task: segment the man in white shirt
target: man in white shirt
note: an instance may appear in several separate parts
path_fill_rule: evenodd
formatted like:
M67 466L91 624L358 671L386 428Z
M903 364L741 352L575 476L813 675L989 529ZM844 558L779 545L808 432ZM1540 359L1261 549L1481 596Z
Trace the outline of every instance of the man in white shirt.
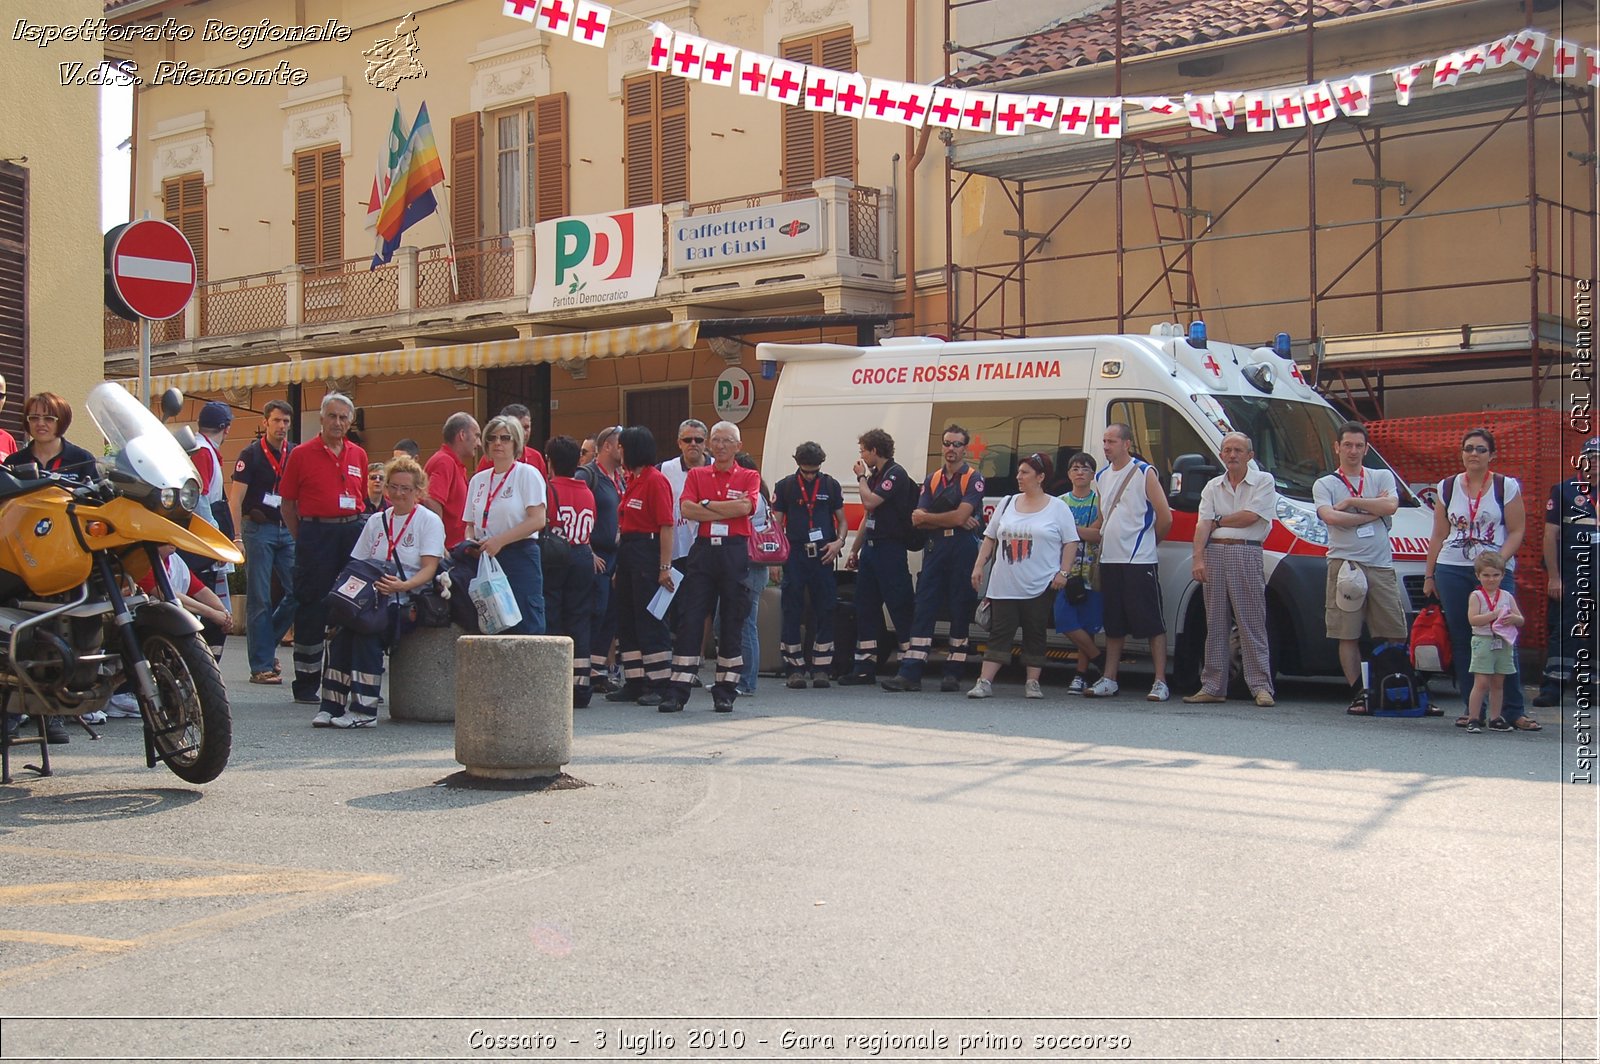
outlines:
M696 419L687 419L681 423L677 435L680 457L661 463L660 468L673 488L673 507L678 516L674 532L673 560L677 560L687 555L697 535L698 523L685 519L681 513L682 494L689 469L710 464L707 446L709 432L705 423Z
M1325 594L1325 626L1328 637L1337 640L1341 669L1351 688L1352 699L1348 712L1359 715L1367 713L1366 693L1360 679L1360 638L1363 618L1373 639L1406 642L1409 636L1386 523L1398 509L1399 499L1393 474L1385 469L1368 468L1362 463L1368 450L1367 432L1359 422L1349 421L1340 426L1337 447L1339 469L1315 482L1312 494L1319 518L1328 526L1328 575ZM1359 567L1366 577L1367 597L1359 610L1340 609L1336 599L1337 576L1347 561Z
M1187 703L1218 703L1226 701L1231 654L1230 629L1237 625L1246 680L1257 705L1264 708L1275 705L1267 637L1263 545L1277 511L1275 482L1271 474L1249 467L1254 445L1246 434L1231 431L1222 438L1220 452L1225 472L1203 487L1194 540L1192 574L1204 586L1207 632L1201 690L1182 699Z

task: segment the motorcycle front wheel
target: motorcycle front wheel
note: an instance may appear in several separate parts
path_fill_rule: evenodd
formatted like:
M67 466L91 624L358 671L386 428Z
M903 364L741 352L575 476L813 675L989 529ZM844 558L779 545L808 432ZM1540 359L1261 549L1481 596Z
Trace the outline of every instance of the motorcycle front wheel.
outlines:
M149 721L157 751L174 774L188 782L201 785L217 778L226 766L231 750L231 718L227 695L217 663L199 634L177 636L147 629L139 633L140 644L150 668L157 693L156 719Z

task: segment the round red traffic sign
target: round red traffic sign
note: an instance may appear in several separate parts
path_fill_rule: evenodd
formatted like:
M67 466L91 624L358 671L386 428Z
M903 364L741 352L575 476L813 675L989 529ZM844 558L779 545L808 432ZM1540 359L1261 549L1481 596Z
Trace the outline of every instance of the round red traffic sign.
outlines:
M193 296L196 285L196 261L192 248L179 229L164 221L145 219L128 224L112 239L108 254L107 270L116 293L131 311L145 318L159 320L171 318L182 312Z

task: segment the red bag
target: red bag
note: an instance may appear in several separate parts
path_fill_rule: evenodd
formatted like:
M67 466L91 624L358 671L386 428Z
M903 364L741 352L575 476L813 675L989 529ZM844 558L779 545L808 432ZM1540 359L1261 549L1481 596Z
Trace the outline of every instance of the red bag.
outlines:
M788 560L790 548L786 533L773 523L764 531L753 531L748 541L748 556L751 564L766 566L782 565Z
M1448 630L1442 609L1438 603L1430 603L1421 610L1413 622L1410 634L1411 665L1420 672L1445 674L1452 669L1452 653Z

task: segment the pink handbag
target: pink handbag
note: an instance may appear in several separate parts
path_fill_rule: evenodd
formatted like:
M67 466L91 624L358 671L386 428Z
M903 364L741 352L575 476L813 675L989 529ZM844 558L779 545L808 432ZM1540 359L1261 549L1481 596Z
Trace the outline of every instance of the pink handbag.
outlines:
M752 531L748 541L748 556L751 563L764 566L772 566L784 564L789 558L790 548L786 532L770 524L766 531Z

